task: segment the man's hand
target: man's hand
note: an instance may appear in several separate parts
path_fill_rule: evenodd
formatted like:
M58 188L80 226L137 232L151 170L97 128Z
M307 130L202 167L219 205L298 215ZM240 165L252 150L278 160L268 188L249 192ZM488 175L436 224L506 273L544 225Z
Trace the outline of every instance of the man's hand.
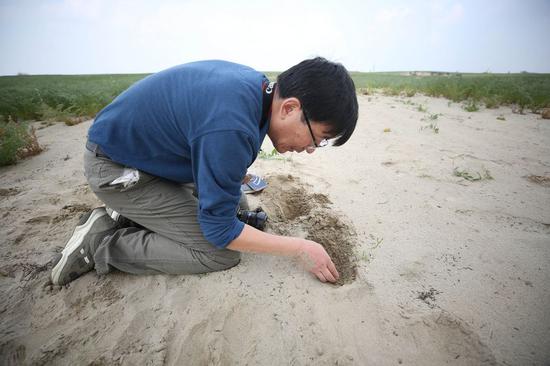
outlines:
M308 271L314 274L321 282L335 282L338 280L339 276L338 272L330 257L322 246L316 242L307 240L300 248L298 253L298 257L302 262Z
M339 275L333 262L323 247L319 244L313 241L297 237L293 237L281 236L263 232L249 225L245 225L240 235L227 246L228 249L244 252L265 253L288 256L297 257L302 261L307 270L315 275L321 282L335 282L339 279Z

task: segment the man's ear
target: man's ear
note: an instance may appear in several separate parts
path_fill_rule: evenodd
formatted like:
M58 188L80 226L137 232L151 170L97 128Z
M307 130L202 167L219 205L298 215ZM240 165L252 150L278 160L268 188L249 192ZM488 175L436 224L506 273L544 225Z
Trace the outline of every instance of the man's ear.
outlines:
M296 98L292 97L290 98L286 98L283 102L281 107L282 117L283 119L293 112L295 113L298 109L300 109L301 105L300 101Z

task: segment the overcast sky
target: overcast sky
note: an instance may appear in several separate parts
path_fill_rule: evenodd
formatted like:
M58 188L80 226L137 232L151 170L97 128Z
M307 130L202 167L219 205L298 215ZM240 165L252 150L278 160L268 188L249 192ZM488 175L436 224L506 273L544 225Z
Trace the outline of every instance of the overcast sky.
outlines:
M427 70L473 72L518 72L524 70L535 72L550 72L550 0L393 1L337 0L286 1L210 0L0 0L0 75L23 73L36 74L129 73L155 72L174 65L202 59L224 59L245 64L260 70L283 70L304 59L319 55L344 64L349 70L374 71Z

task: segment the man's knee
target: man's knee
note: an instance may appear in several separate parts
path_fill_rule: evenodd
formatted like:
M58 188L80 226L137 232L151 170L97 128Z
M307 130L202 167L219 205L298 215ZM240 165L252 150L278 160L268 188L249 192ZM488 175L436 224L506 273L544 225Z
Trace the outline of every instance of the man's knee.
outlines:
M241 253L236 251L225 249L221 249L223 250L219 250L207 253L207 257L209 261L209 266L215 271L219 271L231 268L239 264L241 257Z

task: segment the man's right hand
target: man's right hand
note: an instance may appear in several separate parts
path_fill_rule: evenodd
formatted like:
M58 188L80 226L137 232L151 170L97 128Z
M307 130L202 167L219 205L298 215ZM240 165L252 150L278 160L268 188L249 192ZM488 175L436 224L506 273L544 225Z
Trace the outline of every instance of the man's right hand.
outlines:
M303 244L299 247L298 257L309 272L313 273L321 282L336 282L339 278L339 274L333 262L323 246L313 241L305 240Z

